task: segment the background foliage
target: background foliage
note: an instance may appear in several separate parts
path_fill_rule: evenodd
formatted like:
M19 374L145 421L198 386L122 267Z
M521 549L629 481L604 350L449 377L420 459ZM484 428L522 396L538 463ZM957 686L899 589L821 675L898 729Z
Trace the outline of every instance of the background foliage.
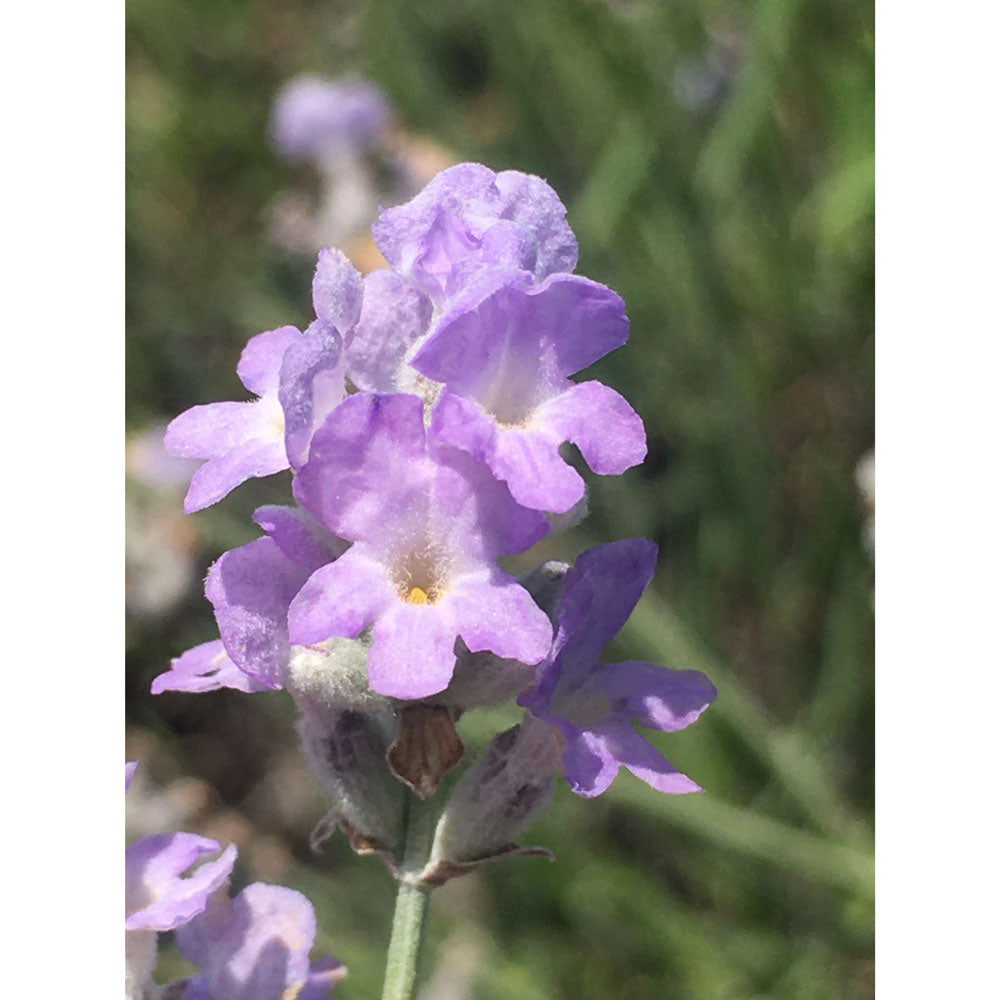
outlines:
M528 840L554 847L558 862L510 862L453 884L435 895L427 962L428 998L853 998L873 995L873 573L854 468L873 443L873 10L846 0L618 2L587 0L300 2L130 0L128 7L127 175L128 425L136 431L198 402L241 397L233 367L251 333L310 319L310 263L271 246L265 218L276 193L304 179L269 150L266 121L276 87L295 72L364 73L383 87L404 123L465 159L541 174L560 192L581 245L580 270L623 294L633 323L630 343L591 370L625 394L645 419L651 451L645 465L617 479L590 478L591 518L537 553L568 558L595 542L643 534L660 543L659 576L610 654L702 669L718 684L719 700L693 730L652 739L709 791L706 796L666 798L626 774L599 800L581 801L564 788ZM170 614L128 617L127 699L130 753L147 761L147 791L173 794L180 826L241 844L240 881L263 878L301 887L317 904L321 944L349 963L351 975L338 997L377 996L394 888L375 860L355 859L340 837L315 856L305 840L324 808L296 753L292 707L282 694L148 695L149 680L185 647L214 636L210 609L195 584ZM242 487L224 506L191 518L200 572L223 550L256 536L248 512L288 495L279 479ZM473 746L504 720L467 718L462 733ZM168 949L166 969L184 966Z

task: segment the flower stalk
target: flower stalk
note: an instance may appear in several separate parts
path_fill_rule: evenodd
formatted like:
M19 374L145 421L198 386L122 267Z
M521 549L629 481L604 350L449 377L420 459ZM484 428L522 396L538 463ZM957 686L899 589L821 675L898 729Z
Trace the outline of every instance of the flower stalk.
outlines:
M382 1000L409 1000L413 998L424 920L431 889L418 881L430 855L437 817L432 803L420 800L416 795L408 795L404 821L405 841L402 869L395 907L382 996Z

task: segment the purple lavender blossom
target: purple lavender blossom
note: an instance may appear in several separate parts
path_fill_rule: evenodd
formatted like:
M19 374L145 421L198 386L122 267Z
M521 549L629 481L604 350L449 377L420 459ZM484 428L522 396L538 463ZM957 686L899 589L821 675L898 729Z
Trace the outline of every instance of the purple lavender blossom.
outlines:
M236 848L232 844L215 860L204 863L188 877L183 876L196 862L219 851L220 845L214 840L188 833L154 834L142 838L127 848L125 855L126 883L126 930L168 930L176 928L204 909L211 894L228 879L236 859Z
M534 286L526 275L511 273L492 276L485 296L461 311L453 310L440 322L412 359L414 369L446 386L433 412L432 432L443 441L467 451L507 484L514 498L526 507L564 514L584 496L584 481L558 452L565 441L576 443L593 472L614 476L641 462L647 450L642 420L617 392L597 381L574 383L568 378L627 341L628 323L622 298L605 286L575 275L555 274Z
M360 151L367 147L390 122L391 112L388 103L375 85L363 80L334 81L308 75L295 78L284 85L277 96L272 116L271 131L274 147L286 158L293 161L310 160Z
M549 529L543 516L514 504L507 488L492 478L484 467L456 449L442 448L426 438L422 402L417 396L358 393L341 404L314 437L309 460L294 479L294 495L332 532L355 543L342 557L316 570L289 607L289 635L294 644L318 643L332 636L355 638L370 624L373 640L369 655L369 683L376 692L409 700L434 694L446 688L456 664L455 643L459 635L472 652L486 650L531 664L544 658L552 638L549 620L518 582L495 565L495 557L525 551Z
M361 277L341 252L327 247L319 253L313 284L313 300L317 318L303 334L295 326L286 326L254 336L245 347L236 370L245 387L260 398L254 401L214 403L192 407L171 421L163 438L169 454L206 460L193 476L184 504L185 513L193 513L215 503L249 478L267 476L304 463L313 431L344 397L345 387L341 358L343 333L356 322L361 306Z
M223 893L215 895L206 910L177 930L176 939L181 953L200 968L200 974L192 978L184 995L184 1000L279 1000L292 996L300 1000L319 1000L330 996L329 988L346 974L345 966L330 956L310 964L309 955L316 933L315 913L307 898L295 890L262 883L248 885L233 900Z
M385 210L372 228L377 245L389 264L433 300L438 307L455 295L480 271L498 268L523 270L539 281L554 273L574 270L579 248L565 217L566 209L550 186L540 178L515 171L496 173L481 164L464 163L440 172L411 202Z
M232 662L259 686L281 688L289 653L287 617L290 603L315 570L336 560L345 551L346 543L327 532L307 511L293 507L267 506L259 509L253 517L269 535L222 554L209 570L205 592L214 609L222 643Z
M289 467L284 441L285 421L278 395L279 370L285 350L302 336L294 326L287 326L259 334L248 340L236 370L245 387L260 398L250 402L223 402L194 406L175 418L168 427L164 439L168 452L178 456L206 460L193 476L184 504L185 513L193 513L213 504L250 478L271 475Z
M634 729L633 723L671 733L690 726L716 697L716 689L702 673L692 670L676 670L641 662L598 663L601 650L620 630L653 576L658 548L646 539L638 538L600 545L582 554L569 574L558 617L556 637L551 655L541 670L537 686L519 697L519 703L559 730L565 741L563 760L564 773L574 792L591 798L607 790L622 765L657 790L673 793L701 791L697 784L678 770Z
M236 848L232 845L213 861L208 861L184 877L198 861L219 851L219 844L213 840L188 833L148 835L125 849L125 886L126 1000L140 1000L150 987L157 954L157 936L159 932L177 928L207 907L209 899L228 881L236 858ZM137 763L126 763L126 791L135 772Z

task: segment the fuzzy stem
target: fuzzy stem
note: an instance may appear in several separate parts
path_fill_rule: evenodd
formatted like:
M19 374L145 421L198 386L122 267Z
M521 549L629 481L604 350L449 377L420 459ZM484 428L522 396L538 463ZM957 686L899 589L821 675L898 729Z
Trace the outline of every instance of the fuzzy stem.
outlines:
M395 907L387 960L382 1000L409 1000L413 998L424 916L430 892L428 887L420 886L416 881L429 856L437 818L430 803L421 801L414 795L408 795L405 820L405 842L402 872Z

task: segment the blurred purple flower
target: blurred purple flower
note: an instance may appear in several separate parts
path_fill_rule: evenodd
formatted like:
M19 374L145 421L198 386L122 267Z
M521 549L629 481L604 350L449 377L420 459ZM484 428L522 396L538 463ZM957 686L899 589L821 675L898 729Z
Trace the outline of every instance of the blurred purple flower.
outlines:
M519 697L519 703L559 730L564 739L563 770L572 790L588 798L606 791L622 765L657 790L673 793L700 791L700 786L678 770L635 730L634 724L671 733L691 725L716 697L716 689L702 673L692 670L675 670L642 662L598 663L602 649L621 629L652 577L658 548L646 539L637 538L600 545L582 554L568 575L558 615L556 637L550 657L540 671L538 685Z
M329 988L346 974L346 968L330 956L310 964L309 955L316 933L315 913L308 899L296 890L262 883L248 885L233 900L223 893L216 895L202 913L178 929L175 936L182 954L200 968L200 974L192 978L184 995L184 1000L281 1000L292 995L298 1000L319 1000L330 996Z
M185 877L186 873L200 860L219 851L220 846L216 841L188 833L147 835L125 849L125 865L126 999L140 1000L149 985L156 960L158 932L176 929L207 907L210 896L227 882L235 862L236 848L231 845L215 860L206 862ZM136 762L126 763L126 790L136 769Z
M292 161L308 160L366 148L387 126L391 118L390 107L378 88L368 81L353 79L334 81L315 76L304 75L287 82L277 94L272 116L271 133L274 146L281 155Z

